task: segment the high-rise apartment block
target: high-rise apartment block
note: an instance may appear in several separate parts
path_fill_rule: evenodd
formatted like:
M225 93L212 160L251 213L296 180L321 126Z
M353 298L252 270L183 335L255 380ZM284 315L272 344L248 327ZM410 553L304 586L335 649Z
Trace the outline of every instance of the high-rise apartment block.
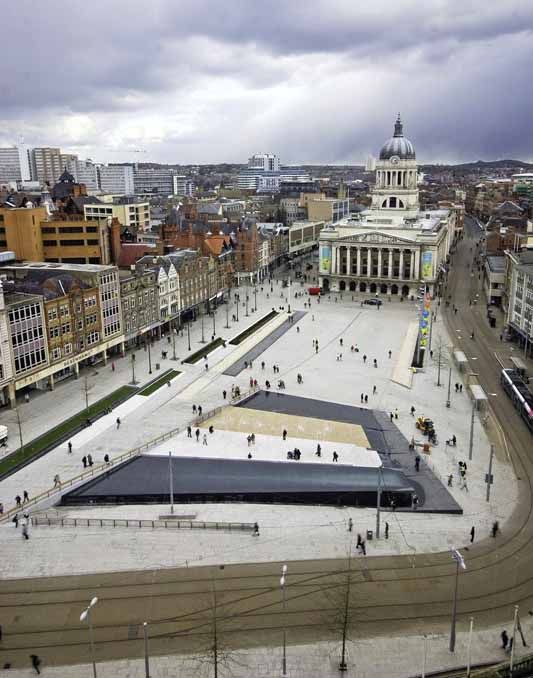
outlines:
M133 167L129 165L101 165L98 169L100 189L105 193L120 195L133 195L135 192Z
M30 149L30 167L32 180L45 184L54 185L58 180L64 169L62 165L62 156L60 148L44 147Z
M22 146L18 147L15 146L7 148L0 148L0 184L6 184L10 182L24 181L28 181L30 177L28 151L26 147Z

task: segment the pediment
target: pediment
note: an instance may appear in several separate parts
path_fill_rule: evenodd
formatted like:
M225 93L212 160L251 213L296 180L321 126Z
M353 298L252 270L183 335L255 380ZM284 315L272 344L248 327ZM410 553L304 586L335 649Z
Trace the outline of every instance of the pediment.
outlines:
M373 244L396 245L412 245L417 242L413 239L404 238L377 231L368 231L363 233L342 237L337 240L337 243L342 244L351 244L362 243Z

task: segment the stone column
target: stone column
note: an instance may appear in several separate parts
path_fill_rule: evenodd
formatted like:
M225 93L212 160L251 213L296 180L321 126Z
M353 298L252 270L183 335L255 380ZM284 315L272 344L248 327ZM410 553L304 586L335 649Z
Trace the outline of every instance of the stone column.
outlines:
M77 363L74 364L75 378L78 379L79 377L79 364Z
M410 279L413 280L415 279L415 255L414 251L411 251L410 264Z
M380 247L378 250L378 277L381 278L382 276L382 250Z
M347 252L346 265L347 275L351 275L351 246L347 246Z
M332 245L331 250L331 274L335 274L336 262L336 247Z
M52 373L49 377L49 381L50 391L54 391L55 385L54 375Z
M420 278L420 249L416 249L418 250L415 250L415 279L419 280Z
M389 250L388 275L388 277L391 278L393 277L393 250L391 247Z
M367 250L367 270L368 268L367 274L369 278L371 276L372 266L372 251L370 247Z
M16 408L17 405L16 400L16 393L14 381L8 384L8 393L10 404L10 408L12 409Z
M360 277L361 275L361 248L359 247L357 247L357 276Z
M104 366L107 365L107 359L108 361L107 355L107 351L105 348L102 352L102 355Z
M400 248L400 252L399 273L399 278L401 281L404 277L404 250Z

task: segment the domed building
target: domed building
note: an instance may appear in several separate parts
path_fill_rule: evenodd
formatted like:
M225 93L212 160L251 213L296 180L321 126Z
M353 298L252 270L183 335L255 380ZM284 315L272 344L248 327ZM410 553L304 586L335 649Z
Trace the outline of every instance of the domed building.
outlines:
M319 282L325 292L359 292L377 297L388 295L414 298L425 291L435 296L446 273L447 257L455 235L455 211L450 209L420 211L416 155L413 143L404 136L402 121L399 114L394 125L394 133L381 147L375 169L376 180L370 208L328 225L320 232L320 255Z

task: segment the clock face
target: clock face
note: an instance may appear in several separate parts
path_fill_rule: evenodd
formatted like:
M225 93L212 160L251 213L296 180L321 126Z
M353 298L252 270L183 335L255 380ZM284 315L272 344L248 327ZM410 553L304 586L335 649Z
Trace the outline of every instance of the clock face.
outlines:
M399 159L400 160L398 156L392 156L390 159L391 164L395 165L399 163Z

